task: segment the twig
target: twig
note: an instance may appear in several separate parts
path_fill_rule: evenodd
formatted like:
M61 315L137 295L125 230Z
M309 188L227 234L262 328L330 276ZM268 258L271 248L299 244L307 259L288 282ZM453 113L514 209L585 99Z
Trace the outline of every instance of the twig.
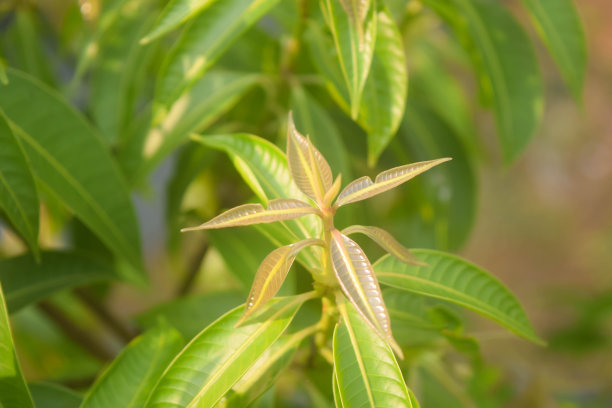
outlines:
M199 250L196 252L188 266L186 274L182 283L177 291L177 297L183 296L189 292L196 277L200 269L200 266L208 250L209 246L208 242L204 242L201 246Z

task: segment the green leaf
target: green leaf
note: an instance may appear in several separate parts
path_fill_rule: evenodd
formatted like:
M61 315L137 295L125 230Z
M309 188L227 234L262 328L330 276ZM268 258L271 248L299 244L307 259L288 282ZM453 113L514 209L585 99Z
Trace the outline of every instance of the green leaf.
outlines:
M21 146L12 131L2 110L0 108L0 209L4 210L12 224L25 240L35 254L39 255L38 239L39 219L39 202L35 182Z
M473 62L478 73L481 91L493 104L499 134L505 162L510 163L522 152L533 136L538 126L542 112L543 98L543 86L536 56L530 39L515 18L499 2L483 0L445 0L441 3L431 0L425 1L448 21L466 48L471 51ZM456 11L452 13L445 12L446 7L452 7Z
M14 347L2 286L0 284L0 405L4 408L23 408L34 407L31 395L22 374Z
M6 301L9 311L13 313L28 305L39 301L59 291L95 282L116 279L117 275L113 266L99 258L83 252L77 252L43 251L41 255L41 262L37 262L31 255L26 255L0 260L0 280L5 290Z
M6 74L6 70L5 66L6 66L4 59L0 56L0 83L1 85L5 85L8 84L8 78Z
M582 92L586 68L587 56L584 32L579 17L572 0L522 0L530 13L540 36L553 57L566 82L569 86L575 99L580 101Z
M171 0L166 6L157 20L154 27L141 41L141 43L145 44L158 38L164 35L195 16L211 4L216 0Z
M412 400L394 355L387 343L373 331L359 315L352 305L348 303L340 307L342 315L342 320L336 327L333 338L333 348L334 364L338 390L343 407L347 408L356 407L413 407Z
M439 251L422 249L412 251L417 257L428 264L428 266L413 266L404 264L392 257L386 255L374 264L377 277L381 283L401 289L449 301L468 308L494 320L520 336L539 344L543 343L535 333L521 305L511 292L498 280L480 268L456 256Z
M65 103L59 95L22 73L9 70L10 83L4 86L0 95L0 106L16 127L15 132L24 148L36 176L68 207L115 253L143 272L140 248L139 228L127 187L109 153L103 145L99 137L82 116ZM129 278L143 280L144 274Z
M34 402L34 406L48 408L79 408L83 399L82 395L68 388L52 383L37 383L28 383L28 385Z
M166 110L173 103L186 91L192 87L217 60L226 50L230 45L274 6L279 0L218 0L192 20L168 55L159 72L155 99L156 109Z
M112 407L138 408L143 407L151 391L166 367L181 349L184 343L180 334L163 321L160 325L133 340L121 353L89 389L81 406L83 408Z
M273 299L245 324L238 328L234 328L244 309L239 307L229 312L205 329L189 343L168 367L153 391L146 407L212 407L218 402L285 330L301 305L312 293L299 296Z

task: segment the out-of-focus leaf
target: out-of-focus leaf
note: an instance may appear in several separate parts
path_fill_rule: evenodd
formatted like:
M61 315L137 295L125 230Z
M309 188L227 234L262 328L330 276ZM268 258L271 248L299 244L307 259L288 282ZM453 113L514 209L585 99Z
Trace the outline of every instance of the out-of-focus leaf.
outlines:
M41 255L41 262L37 262L31 255L24 255L13 258L8 258L0 261L0 279L5 291L6 300L9 311L13 313L26 306L48 297L55 292L99 281L117 279L117 275L113 266L101 259L86 253L77 252L43 251Z
M0 208L5 212L12 224L25 240L35 254L39 255L38 239L39 217L39 201L34 179L21 146L12 131L2 110L0 109Z
M384 406L413 408L412 400L394 355L387 343L373 331L359 315L352 305L348 303L340 307L342 315L342 320L336 327L333 339L333 350L335 373L342 406L346 408L357 407L375 407Z
M579 17L572 0L557 0L553 1L539 0L522 0L532 16L539 34L553 57L566 82L571 90L576 100L581 100L587 58L584 32Z
M389 233L381 228L370 226L353 225L342 230L342 234L349 235L356 233L364 234L374 241L386 251L404 263L413 264L424 264L420 260L413 255L408 249L401 244Z
M276 4L279 0L225 0L215 2L193 19L167 57L159 72L155 100L156 110L165 111L186 91L192 87L217 60L229 46Z
M332 387L334 399L334 403L336 408L343 408L342 400L341 399L340 392L338 388L338 384L336 374L334 369L334 371L332 377Z
M112 407L138 408L143 407L152 389L168 364L184 345L181 334L164 322L157 327L134 339L121 353L88 390L81 406L83 408Z
M153 29L142 38L141 43L145 44L164 35L195 16L215 1L216 0L171 0L167 4L158 18Z
M482 269L456 256L440 251L420 249L412 251L418 258L426 262L428 266L417 266L407 265L392 257L386 255L375 263L374 268L376 275L382 283L393 287L449 301L468 308L494 320L520 336L539 344L543 343L534 331L522 307L515 297L502 283Z
M15 126L14 130L26 152L35 175L101 239L113 251L143 273L138 225L127 187L109 153L103 145L100 138L85 120L56 94L25 74L9 70L10 83L4 86L0 95L0 106ZM143 281L144 274L128 278Z
M34 406L38 407L53 408L76 408L80 407L83 398L82 395L68 388L52 383L37 383L28 383L28 385L34 402Z
M16 354L11 333L6 306L2 289L2 285L0 285L0 405L4 408L25 408L34 407L31 395L23 377Z
M538 126L542 111L543 97L543 86L536 56L530 39L515 18L498 2L483 0L445 0L441 2L426 0L425 2L440 14L453 28L457 35L471 54L479 79L481 91L493 105L505 163L511 162L522 152L533 136ZM449 7L456 11L448 13Z
M8 78L6 74L5 63L2 57L0 55L0 84L2 85L4 85L8 84Z
M238 328L234 327L243 312L241 307L232 310L205 329L189 343L168 367L152 392L146 407L183 407L187 406L212 407L218 402L285 330L301 305L312 293L299 296L273 299L245 324Z
M354 202L363 200L387 191L440 164L447 161L451 160L451 158L442 158L433 160L414 163L393 168L382 172L377 175L374 182L367 176L357 179L347 185L342 191L333 205L337 207Z

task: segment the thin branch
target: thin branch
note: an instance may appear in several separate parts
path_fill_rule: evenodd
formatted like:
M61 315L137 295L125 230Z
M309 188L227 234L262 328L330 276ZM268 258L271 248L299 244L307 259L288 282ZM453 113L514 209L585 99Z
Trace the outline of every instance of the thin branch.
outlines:
M188 293L191 289L193 283L200 269L201 264L208 250L209 246L208 242L204 242L199 249L192 258L187 268L187 271L183 281L179 287L177 291L177 297L180 297Z

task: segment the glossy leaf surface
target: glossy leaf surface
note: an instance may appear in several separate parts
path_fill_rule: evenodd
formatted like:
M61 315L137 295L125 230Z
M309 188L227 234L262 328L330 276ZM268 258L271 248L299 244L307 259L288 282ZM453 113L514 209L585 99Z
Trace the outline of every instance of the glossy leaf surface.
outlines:
M145 44L158 38L166 34L196 15L216 0L170 0L166 5L157 20L153 28L146 36L142 38L141 42Z
M405 247L401 244L388 232L378 227L370 226L353 225L341 231L345 235L350 235L356 233L364 234L374 241L386 251L401 261L408 264L418 264L423 265L423 262L417 258Z
M421 249L412 251L416 256L428 264L428 266L413 266L404 264L392 257L386 256L377 261L374 266L377 276L382 283L401 289L445 300L464 306L496 321L520 336L537 343L542 343L534 331L523 309L513 294L498 280L480 268L456 256L439 251Z
M351 304L347 304L340 308L342 315L342 320L336 327L333 339L333 350L335 373L342 406L346 408L355 407L413 407L412 400L392 350L384 340L371 330L370 326L363 321Z

